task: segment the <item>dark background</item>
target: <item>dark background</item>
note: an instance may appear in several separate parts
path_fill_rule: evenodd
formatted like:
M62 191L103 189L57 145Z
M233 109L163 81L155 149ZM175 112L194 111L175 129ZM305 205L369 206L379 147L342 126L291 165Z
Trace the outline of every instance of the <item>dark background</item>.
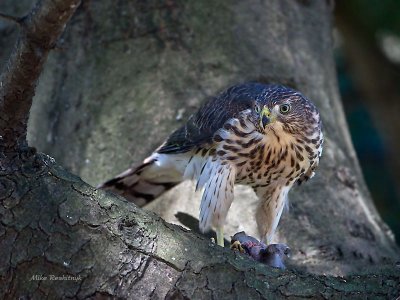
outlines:
M353 142L367 183L378 210L385 221L392 229L398 242L400 238L400 108L400 1L392 0L372 0L368 1L358 0L347 1L338 0L335 6L335 20L336 28L335 32L336 56L339 86Z

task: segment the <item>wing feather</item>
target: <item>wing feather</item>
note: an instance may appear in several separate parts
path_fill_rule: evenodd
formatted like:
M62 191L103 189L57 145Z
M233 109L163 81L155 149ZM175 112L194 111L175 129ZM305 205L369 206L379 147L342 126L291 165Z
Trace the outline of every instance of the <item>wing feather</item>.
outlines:
M266 85L258 83L246 83L231 87L216 97L212 98L201 107L197 113L191 116L186 124L171 134L164 144L156 151L159 153L183 153L211 143L214 135L225 123L228 120L239 116L240 112L253 107L255 101L262 96L262 91L266 89Z

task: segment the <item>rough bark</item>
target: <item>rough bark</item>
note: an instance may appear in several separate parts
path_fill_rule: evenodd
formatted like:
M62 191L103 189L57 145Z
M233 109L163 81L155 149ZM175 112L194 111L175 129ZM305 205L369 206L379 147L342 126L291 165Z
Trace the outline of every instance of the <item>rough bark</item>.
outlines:
M18 24L21 29L21 33L11 57L8 61L6 67L6 71L1 73L0 82L0 109L1 113L0 120L0 151L4 152L13 151L27 147L27 139L26 141L28 118L38 78L42 71L45 60L46 61L49 50L55 47L55 43L60 36L66 23L75 11L81 0L60 1L62 0L36 5L28 15L20 18L11 17L3 14L3 18L10 20Z
M318 54L316 41L292 38L296 41L282 51L276 47L277 62L268 60L254 72L255 58L249 57L254 64L236 73L231 59L240 65L239 54L252 44L241 45L241 49L235 48L244 37L264 28L246 27L260 8L256 2L250 9L239 1L233 11L227 3L221 6L229 13L219 26L238 25L223 42L204 50L201 46L210 43L216 37L210 36L210 41L194 38L196 32L202 37L207 37L208 28L202 20L205 16L212 17L215 12L196 1L185 4L170 2L165 6L148 7L140 2L120 3L119 11L136 12L140 20L144 13L167 9L167 14L157 19L163 26L136 32L137 26L130 33L139 54L143 49L154 56L151 46L158 41L156 50L167 52L170 76L161 90L142 82L137 86L139 94L134 106L150 110L145 117L158 112L148 133L144 136L154 142L163 119L166 124L173 111L167 111L164 117L159 111L171 104L176 96L180 105L186 97L177 92L193 86L196 74L209 81L210 94L218 86L242 76L270 77L274 80L290 82L317 100L326 121L329 147L320 177L313 186L298 192L297 205L292 209L293 223L287 222L282 233L296 250L303 248L305 257L296 256L288 271L280 271L261 265L227 249L220 248L204 238L175 225L168 224L155 214L141 210L120 198L95 189L61 168L50 157L38 154L25 147L24 134L9 137L22 142L13 144L13 155L0 155L0 297L5 298L32 297L36 298L85 297L173 298L226 299L236 298L309 297L321 298L350 296L357 297L396 297L400 291L400 274L394 262L396 247L385 231L366 193L347 133L333 77L332 59L324 59L320 53L315 62L309 60L309 55ZM97 93L95 89L104 77L94 75L99 69L106 71L113 59L122 64L118 57L95 56L100 54L94 42L102 33L105 12L113 13L114 3L104 1L94 3L88 2L76 19L66 40L72 48L74 36L80 38L93 34L97 35L89 49L94 51L90 67L79 68L87 49L79 49L63 52L61 56L67 64L60 78L44 78L61 90L71 85L74 89L60 96L70 100L71 94L81 93L87 100L75 103L72 110L78 112L96 105L88 100ZM328 16L329 10L325 3L271 1L269 5L274 13L285 11L307 29L302 37L317 24L324 33L331 27L317 15ZM188 49L209 51L209 57L192 52L190 57L215 58L213 62L189 65L183 70L175 51L184 51L189 60ZM293 33L291 25L273 18L268 34ZM122 77L116 72L108 89L116 88L113 97L122 96L131 89L116 84ZM23 77L12 76L18 69L13 68L8 72L11 79L9 87L24 87ZM309 269L322 273L360 272L345 278L311 274ZM127 108L121 107L115 112L111 110L112 103L104 103L103 113L108 112L113 120ZM96 83L85 95L81 89L89 82L80 81L78 70L89 76L90 84ZM121 51L127 36L108 41ZM164 94L166 102L155 105L156 96L162 95L166 90L170 91L169 97ZM135 70L152 73L142 65L152 63L141 59ZM0 123L1 130L20 128L18 124ZM251 48L255 57L265 58L262 49ZM135 38L145 34L152 36L149 41L136 42ZM72 119L66 130L61 132L74 132L76 125ZM103 130L107 123L96 113L97 122ZM332 224L343 221L340 215L347 209L344 220L350 222L335 226ZM10 108L5 98L0 115ZM354 172L354 179L344 167L337 169L343 163ZM191 76L178 79L178 74L186 70ZM238 56L225 53L228 44ZM50 275L65 276L64 280L51 280ZM307 62L311 71L304 73L302 65ZM327 211L333 218L321 223ZM335 120L340 132L334 133L332 126ZM325 205L314 204L315 200L328 200ZM27 115L20 113L17 120L27 120ZM261 40L261 46L266 47L273 42ZM276 65L276 69L268 73L268 64ZM57 100L53 108L56 113L60 99L52 95ZM96 12L88 22L87 16L92 9ZM26 88L31 92L32 81L26 81ZM266 12L268 18L259 20L261 24L273 17ZM208 94L202 85L192 93L203 91ZM324 71L329 75L315 82ZM292 50L297 47L301 56L297 57ZM341 186L347 186L341 192L332 193ZM340 201L337 206L330 206L329 201ZM221 38L227 34L217 26ZM40 96L45 98L44 89L49 87L42 86ZM318 218L305 211L312 208ZM314 202L307 200L308 195L314 196ZM329 44L326 39L325 50L329 52ZM36 60L29 63L43 64L41 60ZM38 66L31 65L34 75ZM187 45L192 37L195 45ZM227 80L221 75L231 73ZM355 258L349 251L357 250ZM54 71L51 64L46 72ZM190 67L198 66L192 74ZM27 101L34 94L29 91ZM143 102L147 95L150 103ZM45 100L36 98L43 105ZM184 27L190 34L186 37ZM127 66L123 73L131 69Z
M41 155L34 155L28 159L23 157L24 165L17 172L1 175L2 196L0 232L0 298L13 299L24 297L43 298L48 297L56 299L71 297L83 298L114 297L137 299L209 299L312 298L316 299L349 297L356 298L394 298L400 294L400 272L394 265L382 265L345 278L312 274L290 266L287 271L281 271L257 263L239 254L215 245L209 240L175 225L169 224L154 214L140 209L120 198L95 189L61 168L51 158ZM52 275L59 278L64 276L64 280L52 280Z

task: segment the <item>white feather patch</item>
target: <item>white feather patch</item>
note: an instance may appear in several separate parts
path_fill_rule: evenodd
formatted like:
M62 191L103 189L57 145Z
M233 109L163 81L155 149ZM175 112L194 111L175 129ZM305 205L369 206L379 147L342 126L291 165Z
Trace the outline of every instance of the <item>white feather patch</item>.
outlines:
M179 154L165 154L153 153L152 155L144 160L144 163L154 160L154 164L145 169L141 175L142 179L149 179L154 182L179 182L183 180L182 174L184 174L186 167L191 156L187 153Z
M272 228L268 231L266 239L270 243L272 242L275 232L281 217L284 206L288 206L288 193L290 189L290 187L283 187L278 197L278 205L275 217L273 217Z
M268 244L270 244L273 240L274 235L283 211L284 207L288 205L288 193L291 187L292 186L286 186L279 188L279 186L274 187L269 187L265 189L261 188L256 190L256 192L260 200L259 206L256 213L256 219L262 240Z
M193 180L197 179L200 172L202 166L205 161L205 158L199 155L196 155L192 154L194 155L190 158L185 170L184 173L183 177L184 179Z
M200 225L199 223L200 230L204 232L210 229L211 226L217 227L221 227L223 226L229 209L233 200L233 187L235 179L235 170L228 164L222 165L220 161L209 158L205 163L205 164L202 168L203 171L199 174L197 186L199 188L204 186L204 190L201 202L200 211Z

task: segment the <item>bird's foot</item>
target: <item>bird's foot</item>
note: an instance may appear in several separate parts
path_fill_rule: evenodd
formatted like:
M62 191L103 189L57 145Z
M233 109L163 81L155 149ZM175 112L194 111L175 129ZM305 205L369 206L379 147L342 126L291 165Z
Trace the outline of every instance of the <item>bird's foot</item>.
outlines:
M231 250L238 251L241 253L245 253L246 252L245 249L244 249L239 241L233 241L235 242L231 243L230 248Z

